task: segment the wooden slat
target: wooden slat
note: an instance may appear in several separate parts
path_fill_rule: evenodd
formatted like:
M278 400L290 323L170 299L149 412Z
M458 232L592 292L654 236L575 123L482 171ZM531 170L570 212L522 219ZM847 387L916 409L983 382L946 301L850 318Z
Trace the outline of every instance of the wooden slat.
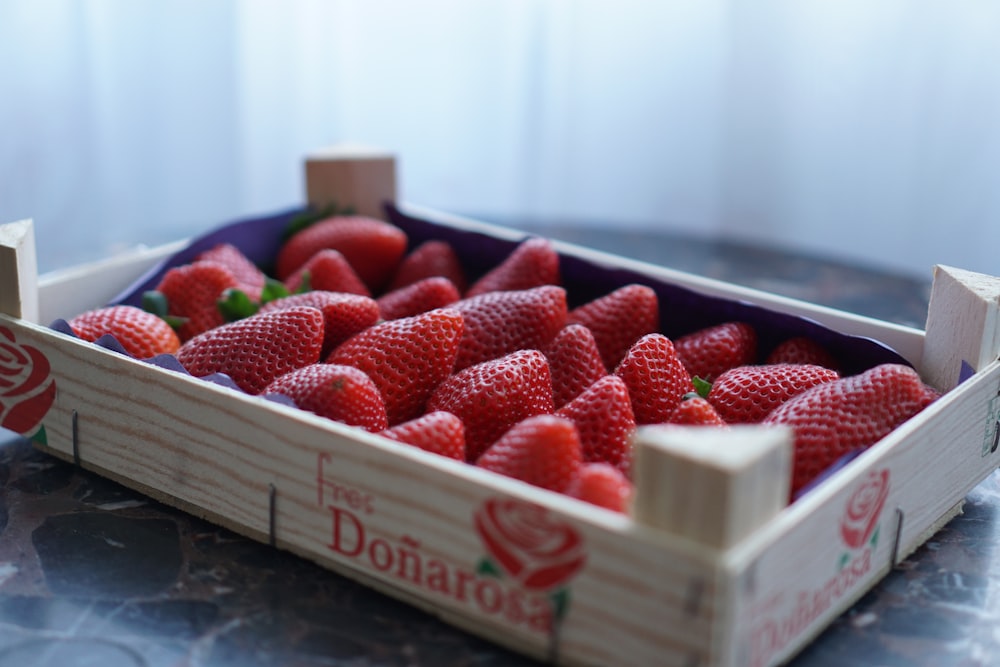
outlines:
M39 317L37 290L37 264L33 223L30 219L0 225L0 287L0 312L32 322L37 322Z
M730 650L728 665L770 665L790 657L921 543L951 514L970 490L1000 465L1000 454L983 445L993 441L996 425L996 403L1000 387L1000 363L994 363L923 411L788 508L727 555L727 566L733 574L732 632L724 643ZM873 508L870 514L863 513L855 520L848 511L851 506ZM877 492L884 487L884 498Z
M183 248L187 242L180 241L152 248L138 247L106 259L42 274L38 281L39 323L48 325L58 318L66 319L85 310L105 305L126 287L162 260Z
M38 349L49 359L58 389L56 403L43 422L47 443L43 448L70 461L77 454L83 466L263 542L271 539L270 498L275 497L275 544L427 608L471 630L529 654L545 658L555 649L566 664L687 665L694 658L712 664L711 629L724 585L717 580L717 554L636 525L629 518L262 399L160 369L21 321L0 317L0 325L11 328L18 342ZM476 572L488 550L475 529L475 517L494 499L543 506L551 521L578 533L584 545L585 566L569 581L570 607L558 633L538 630L523 617L543 599L512 586L509 578L496 579ZM447 575L444 594L431 583L434 564ZM414 580L411 569L418 560L423 574ZM494 610L497 595L503 596L503 605ZM356 540L363 525L363 546Z

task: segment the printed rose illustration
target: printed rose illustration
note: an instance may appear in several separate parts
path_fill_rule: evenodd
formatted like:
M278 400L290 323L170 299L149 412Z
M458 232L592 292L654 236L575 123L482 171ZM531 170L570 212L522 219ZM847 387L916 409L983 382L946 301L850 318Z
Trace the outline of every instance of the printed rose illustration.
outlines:
M846 545L851 548L858 548L865 544L870 538L879 518L889 491L889 473L887 469L870 472L866 478L856 489L849 499L840 524L841 535Z
M503 571L528 591L545 591L555 588L569 579L583 566L586 556L581 538L572 526L555 520L540 506L513 500L494 498L485 502L475 516L475 527L488 551Z
M56 390L55 380L50 376L50 365L45 356L34 347L17 343L13 332L0 326L0 426L18 433L27 434L38 426L54 401Z

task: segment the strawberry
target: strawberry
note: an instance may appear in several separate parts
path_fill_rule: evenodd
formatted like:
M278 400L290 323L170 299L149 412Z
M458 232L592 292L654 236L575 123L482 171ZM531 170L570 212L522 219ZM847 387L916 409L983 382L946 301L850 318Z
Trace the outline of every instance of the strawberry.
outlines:
M324 318L324 338L321 358L325 358L337 346L359 332L377 323L380 319L379 308L375 300L366 296L348 293L316 290L299 294L293 294L261 305L259 312L270 312L300 306L310 306L320 309Z
M715 408L707 399L700 396L696 393L690 393L684 395L667 422L674 424L697 426L725 426L726 422L719 414Z
M743 322L728 322L708 327L675 339L674 344L678 356L690 375L711 382L723 372L731 368L754 363L757 355L757 334L752 326Z
M770 364L786 363L799 364L809 364L821 366L835 370L839 368L838 363L831 353L815 340L805 336L800 336L787 339L775 347L766 358L765 363Z
M291 236L280 248L276 261L275 271L278 278L284 280L303 265L317 252L324 249L333 249L341 253L366 286L370 293L379 293L395 272L406 251L407 239L405 232L388 222L363 216L334 216L315 223Z
M632 436L637 428L626 384L619 376L605 375L554 414L571 420L577 428L582 445L583 459L588 462L602 462L610 464L624 471L629 469L632 455Z
M660 333L651 333L642 337L631 346L619 365L615 370L615 374L622 378L628 388L636 423L640 425L667 422L684 395L695 390L691 377L680 361L671 340Z
M254 300L259 300L261 291L264 287L267 277L241 250L231 243L220 243L202 252L196 257L196 261L214 261L229 268L240 284L239 288Z
M549 363L553 387L554 405L559 409L607 373L595 340L589 328L579 324L571 324L565 326L548 345L542 349Z
M757 423L764 419L773 409L793 396L818 384L839 379L839 373L821 366L801 364L742 365L726 371L715 380L706 397L727 423Z
M460 300L451 306L463 314L465 321L465 330L454 368L458 371L481 362L498 358L520 349L538 349L548 344L558 333L565 324L567 311L565 290L559 286L547 285L525 290L491 292Z
M317 252L289 276L283 282L290 293L312 290L339 292L370 296L370 292L344 256L338 251L331 249L324 249Z
M182 343L202 333L226 323L217 305L226 290L240 287L239 281L229 268L214 261L198 261L169 269L154 290L167 300L167 313L170 317L183 318L183 323L177 327L177 334Z
M520 350L500 358L475 365L456 373L438 386L427 403L427 411L442 410L453 413L461 419L465 426L467 461L474 462L484 450L514 424L528 417L553 412L551 380L548 364L543 354L536 350Z
M172 354L179 348L180 342L176 333L165 320L136 307L125 305L116 305L91 310L80 314L69 320L68 324L75 334L84 341L94 342L103 335L112 335L132 357L146 359L161 354Z
M445 277L454 284L461 294L467 289L467 280L462 266L455 250L448 242L439 240L428 240L411 251L404 257L386 290L391 291L430 277Z
M318 309L310 307L296 307L274 312L260 313L204 332L182 344L175 356L188 372L197 377L218 373L227 374L243 391L256 395L277 378L296 369L319 361L323 337L323 315Z
M421 416L428 398L438 385L451 374L464 327L461 313L444 307L411 317L382 322L360 332L337 347L326 359L327 363L344 364L359 368L368 374L378 387L384 397L390 427Z
M465 462L466 456L464 426L460 418L450 413L442 411L432 411L412 420L397 425L381 432L382 436L443 456Z
M659 325L659 309L657 293L647 286L638 284L629 284L575 308L569 314L567 322L583 324L591 330L607 370L615 369L630 346L642 336L658 331Z
M458 289L448 278L438 276L425 278L388 292L377 299L382 319L388 320L411 316L450 305L459 300L460 296Z
M792 491L794 495L841 457L872 445L938 398L937 392L924 384L915 370L902 364L881 364L859 374L819 384L791 398L773 410L761 423L789 425L794 432L794 446Z
M524 290L545 285L560 285L559 256L549 240L538 237L524 240L501 262L473 283L464 294L467 298L495 291Z
M536 486L558 492L564 492L576 476L582 463L581 444L575 427L570 420L552 415L537 415L518 422L507 431L480 456L476 462L477 466Z
M582 500L591 504L622 513L626 513L633 493L633 486L629 479L618 469L608 464L602 463L584 463L566 490L566 495Z
M373 381L362 371L354 367L332 364L315 363L294 370L275 379L260 393L264 394L277 393L291 398L300 409L307 410L323 417L372 432L380 432L388 426L384 401Z

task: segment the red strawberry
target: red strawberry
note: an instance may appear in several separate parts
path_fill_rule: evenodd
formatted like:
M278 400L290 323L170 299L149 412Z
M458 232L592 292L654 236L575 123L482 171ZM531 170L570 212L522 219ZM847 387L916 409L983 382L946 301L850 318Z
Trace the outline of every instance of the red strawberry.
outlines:
M170 317L185 318L184 323L177 327L178 336L183 343L199 334L224 324L224 318L218 307L218 302L226 290L239 287L240 283L229 268L212 261L199 261L169 269L154 290L165 296L167 301L167 312Z
M695 390L690 376L679 360L671 340L660 333L651 333L642 337L631 346L615 371L616 375L622 378L628 388L636 423L640 425L667 422L684 395Z
M326 362L354 366L369 374L384 397L390 427L418 417L423 413L426 401L437 386L451 374L464 327L461 313L445 307L411 317L383 322L362 331L335 348Z
M457 254L452 246L446 241L430 240L423 243L406 255L401 262L392 281L386 289L390 291L416 282L425 278L438 276L448 278L458 289L462 294L467 289L467 283L465 274Z
M570 419L577 427L583 450L583 459L588 462L602 462L610 464L624 471L629 469L632 455L632 439L636 426L627 388L622 379L614 375L606 375L594 383L577 397L555 412L559 416Z
M309 290L351 293L370 297L370 292L343 255L338 251L330 249L324 249L317 252L287 278L284 283L289 292L296 292L303 291L303 283L307 281Z
M685 395L667 422L674 424L696 426L725 426L726 422L707 399L700 396L696 393L691 393Z
M498 358L517 350L542 348L554 338L565 324L567 311L565 290L561 287L549 285L524 290L492 292L461 300L451 306L461 312L465 320L465 331L455 364L455 371L489 360Z
M673 340L678 356L692 377L699 377L706 381L711 382L723 372L731 368L754 363L757 355L757 334L752 326L743 322L728 322L705 328Z
M321 310L324 317L324 338L321 358L325 358L337 346L359 332L377 323L380 318L378 305L374 299L366 296L341 292L319 291L312 291L280 298L262 305L259 312L270 312L300 306L311 306Z
M304 264L317 252L324 249L332 249L340 252L367 287L370 293L379 293L394 273L405 253L407 244L406 234L396 226L378 219L361 216L335 216L318 222L296 233L282 245L276 261L276 275L283 281Z
M430 277L415 282L400 288L387 292L377 299L382 319L388 320L411 316L450 305L459 300L460 296L459 290L449 279L442 277Z
M469 287L465 296L471 297L495 291L524 290L545 285L559 285L561 281L559 266L559 258L551 242L543 238L537 237L524 240L499 264L482 276Z
M316 363L288 372L273 381L260 393L264 394L273 393L282 394L292 399L299 408L342 423L372 432L380 432L388 426L384 400L374 383L363 371L350 366Z
M556 408L560 408L578 395L595 382L607 374L607 370L603 362L591 331L585 326L578 324L571 324L564 327L549 344L542 349L549 363L552 378L554 402Z
M215 373L226 373L242 390L256 395L277 378L296 369L319 361L323 337L323 316L319 310L311 307L298 307L274 312L257 314L207 331L184 343L179 349L176 358L194 376L201 377Z
M580 467L576 476L565 491L566 495L621 513L627 513L633 492L633 485L623 473L613 466L603 463L585 463Z
M514 424L529 416L553 413L551 379L547 361L542 353L536 350L521 350L500 358L472 366L457 373L440 384L427 403L427 411L442 410L453 413L461 419L465 425L467 461L474 462L484 450Z
M69 320L68 324L76 335L83 340L92 342L106 334L112 335L131 356L140 359L146 359L163 353L170 354L175 353L181 344L176 333L167 322L153 314L132 306L118 305L99 308L82 313Z
M460 418L450 413L442 411L432 411L417 418L387 429L381 432L382 436L437 454L465 462L466 456L464 426Z
M812 364L836 370L840 367L831 353L824 348L820 343L806 336L801 336L785 340L773 349L766 359L767 364L789 363L798 364Z
M576 476L582 463L581 444L575 427L570 420L552 415L540 415L524 419L513 426L480 456L476 462L476 466L543 488L558 492L564 492Z
M792 492L796 493L844 455L873 445L938 397L937 392L925 385L913 368L899 364L882 364L857 375L819 384L795 396L776 408L763 420L763 424L781 424L791 426L794 433L794 460Z
M728 370L718 377L711 386L707 399L727 423L756 423L761 421L775 408L793 396L816 385L838 379L839 375L836 371L820 366L801 364L744 365Z
M199 261L214 261L225 266L230 270L240 283L240 289L254 300L258 300L267 279L266 275L237 247L229 243L221 243L201 253L195 259Z
M644 335L658 331L659 325L659 307L656 292L647 285L631 284L575 308L569 314L567 322L583 324L591 330L607 370L615 369L630 346Z

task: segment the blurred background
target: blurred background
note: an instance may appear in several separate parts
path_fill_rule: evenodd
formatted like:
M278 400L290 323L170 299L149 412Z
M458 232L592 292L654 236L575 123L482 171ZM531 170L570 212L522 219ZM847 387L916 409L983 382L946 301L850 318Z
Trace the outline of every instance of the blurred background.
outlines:
M0 222L34 217L41 271L102 257L129 246L174 240L236 218L273 212L303 203L302 157L313 149L350 140L395 151L399 155L401 200L525 227L549 223L659 229L805 251L928 278L934 262L1000 274L1000 4L990 0L686 1L590 0L364 0L0 0Z

